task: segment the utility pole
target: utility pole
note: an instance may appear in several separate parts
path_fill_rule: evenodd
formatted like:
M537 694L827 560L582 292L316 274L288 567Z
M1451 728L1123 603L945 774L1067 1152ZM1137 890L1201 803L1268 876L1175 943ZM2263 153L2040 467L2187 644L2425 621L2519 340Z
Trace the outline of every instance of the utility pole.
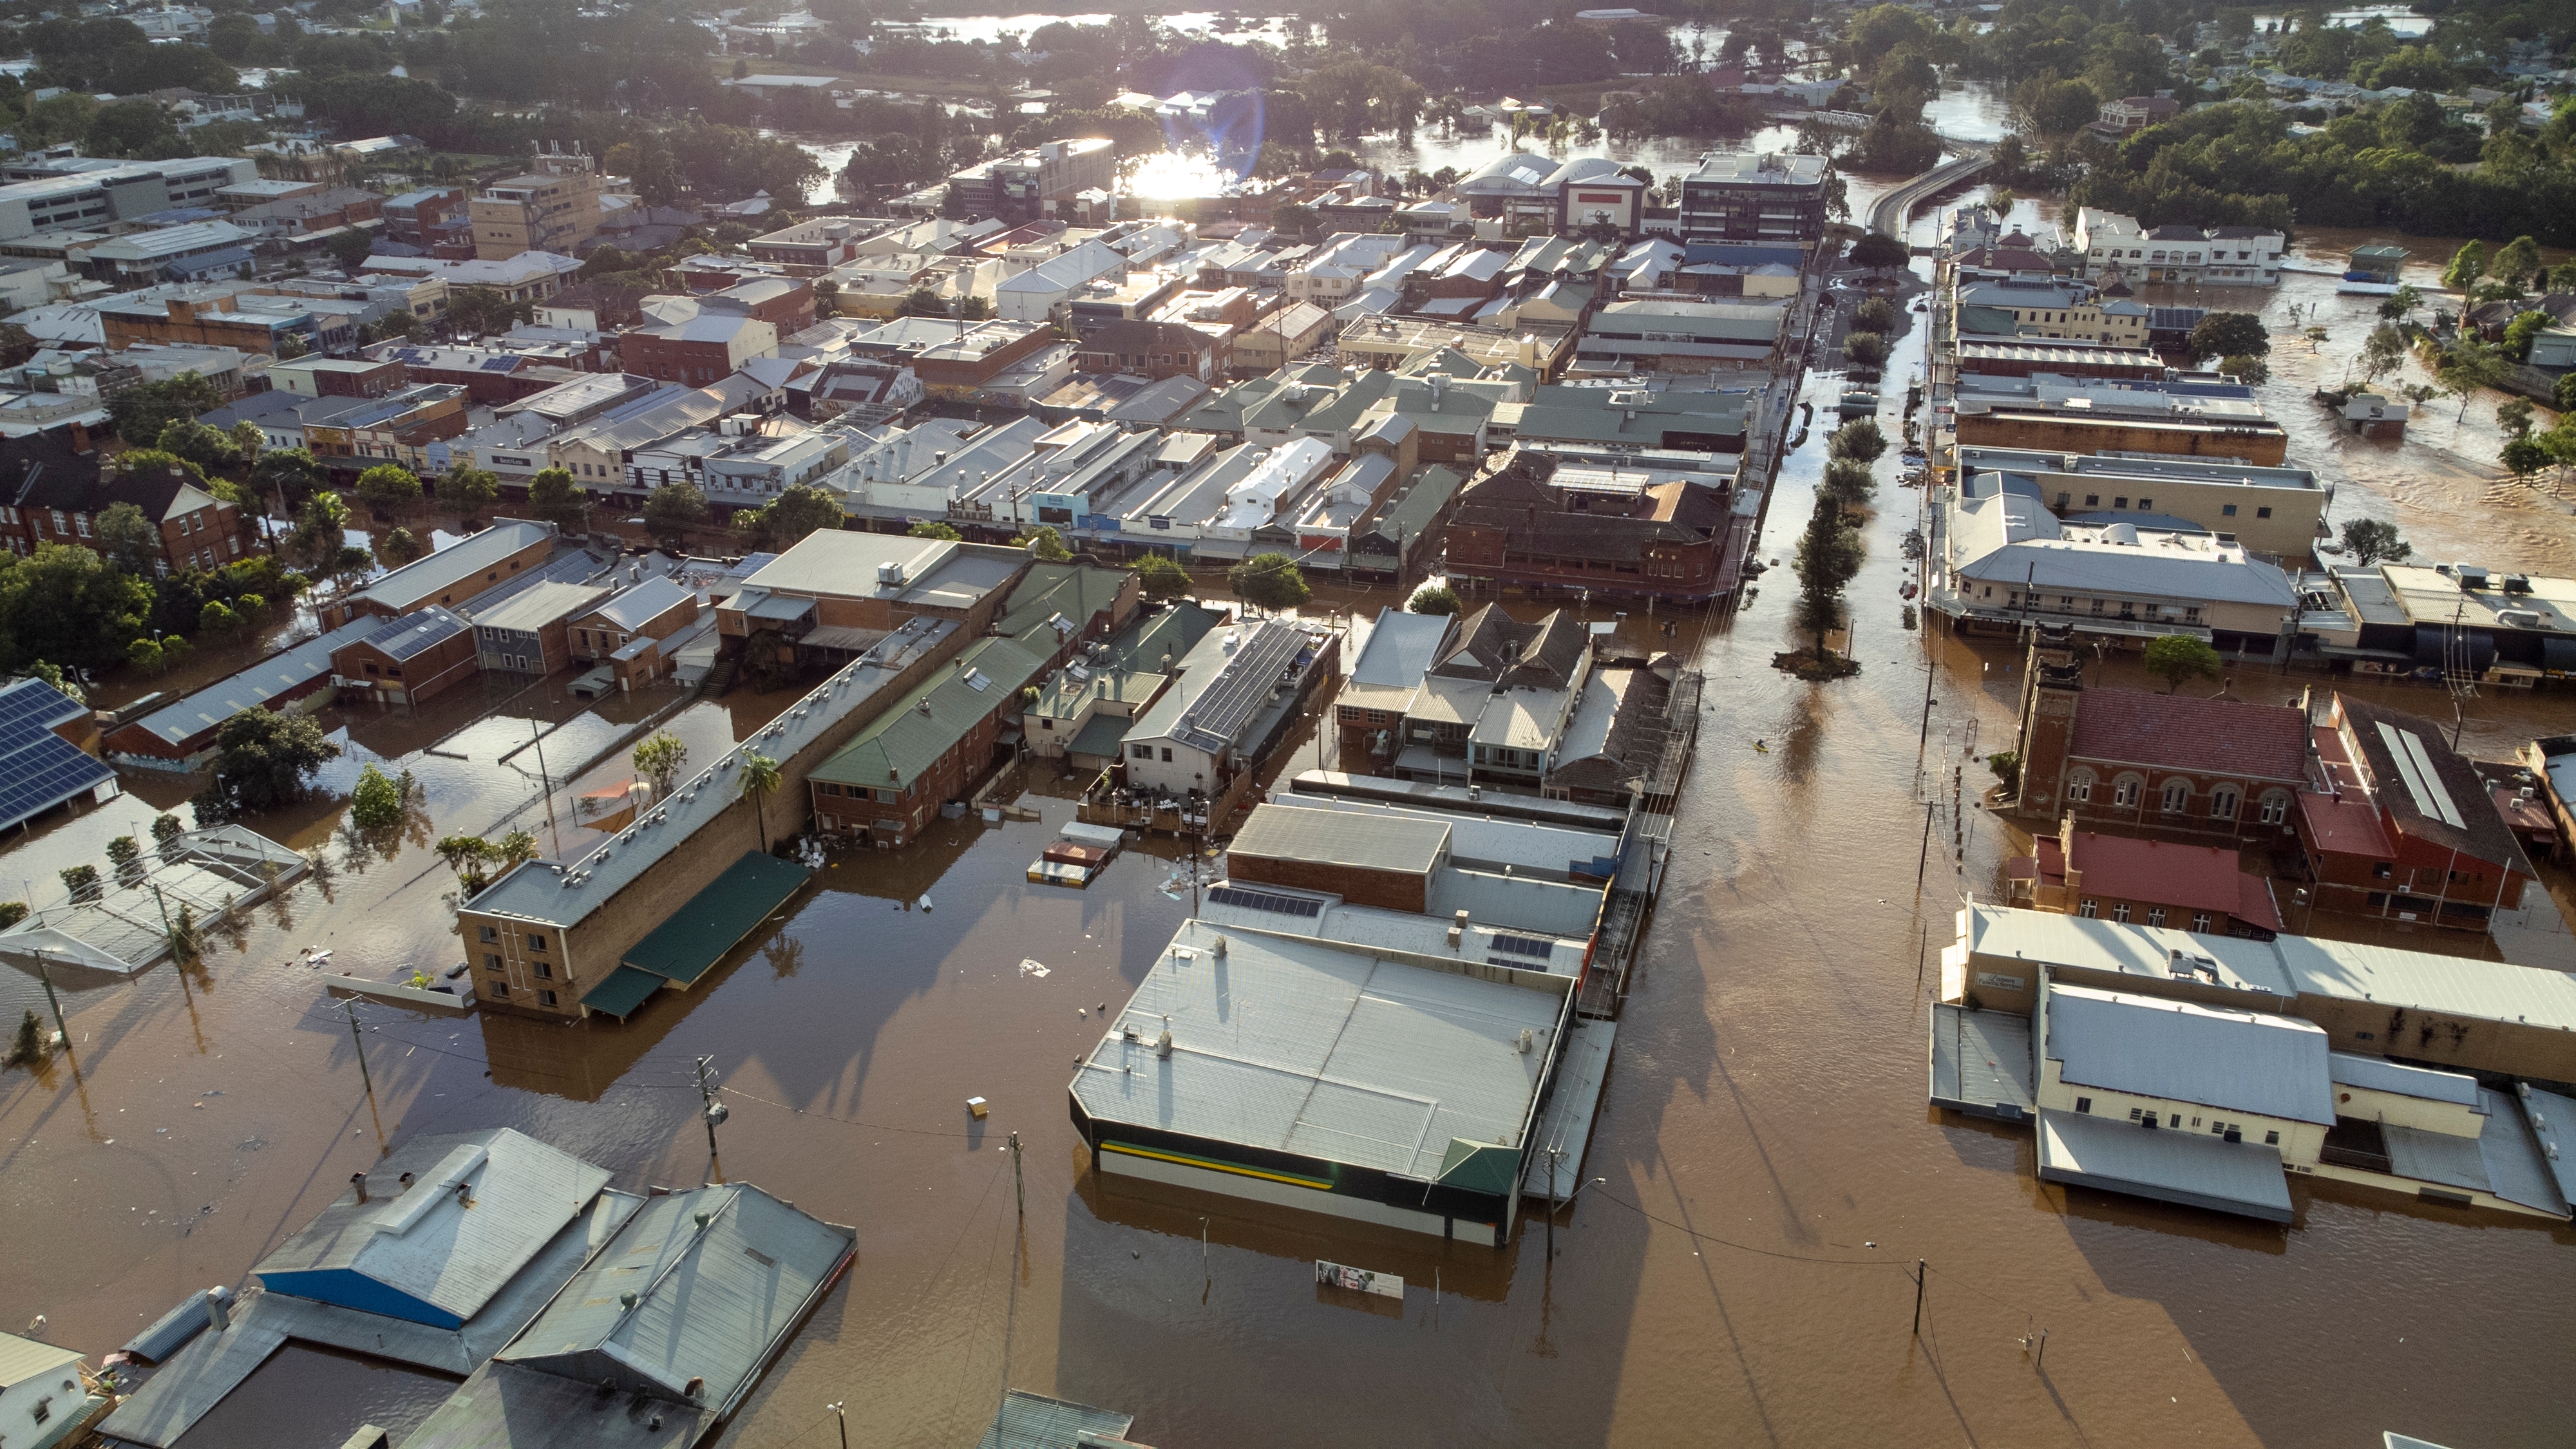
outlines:
M67 1028L53 984L50 979L49 968L45 957L40 954L37 959L40 977L66 1051L70 1051L70 1042Z
M1925 1279L1927 1274L1926 1260L1918 1259L1918 1268L1916 1277L1917 1287L1912 1336L1920 1338L1920 1319L1924 1296Z
M539 765L541 791L544 795L551 839L557 858L562 857L559 832L552 797L551 786L542 751L542 725L532 716L532 740Z
M344 999L343 1004L352 1032L364 1084L368 1096L372 1099L372 1082L364 1054L363 1035L355 1014L355 1000Z
M845 1406L845 1401L827 1404L827 1410L834 1413L839 1426L841 1449L848 1449Z
M1010 1133L1008 1146L1011 1154L1018 1213L1021 1218L1025 1219L1025 1197L1022 1167L1022 1149L1019 1132Z
M729 1115L728 1109L712 1097L710 1070L713 1059L711 1055L697 1058L695 1065L697 1080L704 1104L703 1119L706 1127L711 1158L718 1156L716 1129Z

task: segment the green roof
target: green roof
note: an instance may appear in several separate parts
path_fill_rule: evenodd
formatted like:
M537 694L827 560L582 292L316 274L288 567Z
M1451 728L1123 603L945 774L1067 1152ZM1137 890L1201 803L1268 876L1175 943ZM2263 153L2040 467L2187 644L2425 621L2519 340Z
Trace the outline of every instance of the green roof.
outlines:
M1021 581L1015 586L995 627L999 633L1033 643L1032 634L1045 629L1050 619L1060 613L1079 630L1087 627L1095 614L1112 606L1129 576L1129 571L1082 564L1041 562L1032 565ZM1053 639L1044 640L1051 654Z
M1509 1192L1518 1176L1520 1161L1517 1151L1510 1148L1453 1137L1445 1153L1437 1180L1443 1185L1476 1192L1499 1195Z
M667 918L664 923L625 954L624 964L684 986L693 984L729 950L746 937L811 877L804 868L755 851L747 851L726 871ZM597 989L605 992L617 973Z
M1070 754L1108 758L1117 756L1132 723L1128 716L1102 713L1094 716L1067 745Z
M1017 691L1041 677L1053 652L1051 630L1044 654L1014 639L987 637L968 647L925 693L894 703L861 728L851 741L810 774L813 780L878 788L909 786L984 719L1006 708L1017 715Z
M582 1004L588 1010L624 1019L665 983L663 976L622 964L605 980L582 997Z
M1401 537L1418 539L1464 484L1463 474L1444 466L1434 465L1423 469L1405 491L1374 520L1369 531L1392 542Z

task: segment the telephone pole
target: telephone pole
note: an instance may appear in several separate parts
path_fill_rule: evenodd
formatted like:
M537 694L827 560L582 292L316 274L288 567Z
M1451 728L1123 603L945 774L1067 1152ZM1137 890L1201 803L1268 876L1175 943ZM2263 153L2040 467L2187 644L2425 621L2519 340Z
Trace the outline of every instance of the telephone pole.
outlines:
M1022 1168L1022 1147L1019 1133L1015 1131L1010 1133L1008 1145L1011 1154L1018 1213L1021 1218L1025 1219L1025 1195Z
M711 1158L717 1156L716 1127L726 1120L729 1115L728 1109L712 1097L710 1070L713 1059L711 1055L696 1059L696 1075L704 1104L703 1119L706 1127Z
M71 1051L67 1027L50 976L48 963L43 955L37 957L40 977L66 1052Z
M364 1053L363 1035L355 1014L355 998L344 998L343 1004L352 1032L363 1081L368 1096L372 1099L372 1082Z

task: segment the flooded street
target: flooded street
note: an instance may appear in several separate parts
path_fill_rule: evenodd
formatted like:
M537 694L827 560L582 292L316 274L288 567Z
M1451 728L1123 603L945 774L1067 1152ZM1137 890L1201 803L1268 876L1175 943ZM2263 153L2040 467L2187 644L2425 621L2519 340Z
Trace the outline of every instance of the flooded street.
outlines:
M1166 840L1124 852L1087 891L1028 884L1023 871L1073 809L1060 781L1035 780L1032 821L938 823L909 851L843 855L770 927L685 992L664 992L625 1023L433 1018L359 1005L370 1097L348 1019L297 951L378 979L455 962L450 875L429 846L446 833L550 832L528 734L543 727L563 848L577 852L570 794L622 778L626 740L676 696L582 701L459 690L418 715L334 713L350 752L325 775L332 799L252 824L330 861L326 875L246 914L199 968L67 989L73 1060L0 1077L1 1310L96 1356L195 1291L232 1284L398 1138L509 1125L615 1170L618 1189L696 1183L716 1168L859 1231L858 1260L720 1442L741 1449L829 1449L845 1401L852 1444L967 1444L1012 1386L1132 1412L1140 1440L1174 1449L1277 1445L2360 1445L2385 1428L2479 1449L2566 1443L2568 1346L2576 1340L2576 1230L2297 1179L2285 1228L2035 1182L2027 1134L1926 1108L1925 1007L1961 892L1987 893L2025 839L1975 810L1984 754L2009 739L2018 660L2011 646L1907 629L1899 541L1920 507L1888 459L1852 606L1859 678L1813 686L1772 670L1794 584L1775 572L1737 616L1693 620L1670 646L1632 615L1633 638L1694 657L1712 685L1663 897L1640 957L1577 1204L1559 1213L1555 1260L1535 1215L1502 1253L1092 1174L1066 1114L1070 1067L1191 908ZM2425 554L2533 569L2576 566L2576 519L2442 460L2451 402L2403 446L2338 441L2305 395L2367 328L2321 277L2261 297L2272 313L2323 292L2328 350L2277 343L2268 399L2302 460L2341 484L2334 517L2393 516ZM435 1402L440 1382L293 1350L208 1420L209 1443L333 1449L361 1410L400 1435ZM337 799L377 753L412 768L426 791L422 819L387 841L340 835ZM2 866L56 899L51 872L129 828L126 800L42 825ZM2469 702L2463 747L2488 758L2576 720L2566 693ZM791 701L738 693L669 717L703 762ZM1824 464L1822 431L1785 464L1761 556L1786 559ZM1409 1294L1372 1312L1315 1289L1316 1257L1404 1275ZM712 1055L731 1114L710 1164L691 1063ZM2321 676L2250 673L2233 682L2248 699L2285 700ZM45 1010L36 980L4 970L0 1011ZM2448 713L2438 691L2376 686L2398 708ZM136 795L173 804L196 785L127 776ZM1952 771L1969 803L1953 856ZM1805 393L1830 406L1842 379L1817 373ZM1921 367L1918 325L1890 374ZM1914 1262L1929 1265L1918 1341ZM2046 1330L2044 1369L2022 1344Z

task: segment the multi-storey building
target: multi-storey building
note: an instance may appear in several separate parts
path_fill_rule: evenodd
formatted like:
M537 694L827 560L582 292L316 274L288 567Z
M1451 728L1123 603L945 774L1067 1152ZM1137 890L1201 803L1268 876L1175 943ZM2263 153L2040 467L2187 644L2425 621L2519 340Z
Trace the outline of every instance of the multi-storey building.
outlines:
M488 185L469 205L477 259L492 261L503 260L528 251L544 251L570 255L588 244L599 232L603 181L589 156L539 153L529 171Z
M1711 153L1704 156L1698 170L1684 178L1680 212L1681 233L1686 241L1733 240L1790 241L1809 245L1823 237L1826 220L1826 163L1823 157L1792 153Z

